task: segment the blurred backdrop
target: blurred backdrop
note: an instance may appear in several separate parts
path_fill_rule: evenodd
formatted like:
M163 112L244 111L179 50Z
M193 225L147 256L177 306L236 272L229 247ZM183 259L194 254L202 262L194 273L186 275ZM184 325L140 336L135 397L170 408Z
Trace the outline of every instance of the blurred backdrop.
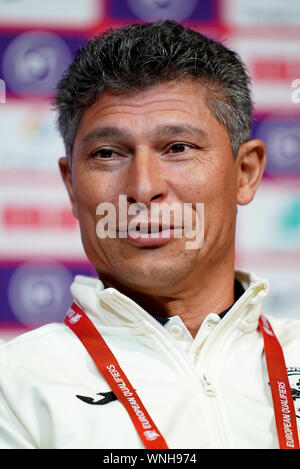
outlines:
M253 202L248 206L239 208L237 234L237 266L253 270L259 275L269 279L271 290L265 305L265 313L300 318L300 4L298 0L115 0L0 0L0 341L6 340L24 331L45 323L62 320L71 300L69 287L75 273L95 275L82 249L77 221L73 218L66 193L59 176L57 159L65 154L62 142L55 128L55 116L49 104L56 83L78 49L94 34L111 26L116 27L127 23L168 18L175 19L221 41L239 52L246 63L253 80L253 91L255 103L255 118L253 122L253 137L261 138L268 147L268 164L262 184Z

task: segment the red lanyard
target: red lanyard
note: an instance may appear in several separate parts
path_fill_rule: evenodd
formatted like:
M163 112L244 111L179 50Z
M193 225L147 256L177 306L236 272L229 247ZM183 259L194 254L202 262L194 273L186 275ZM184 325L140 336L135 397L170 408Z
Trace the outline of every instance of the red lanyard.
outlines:
M166 442L148 413L133 387L101 335L87 316L74 302L66 315L64 321L76 335L85 347L102 375L116 396L126 409L146 449L168 449ZM292 396L290 388L282 349L269 323L265 317L261 316L258 321L263 335L267 365L269 376L274 408L275 417L280 449L299 449L299 445L296 418Z
M133 387L101 335L83 311L74 303L73 303L67 314L64 322L68 325L81 341L93 359L100 372L116 396L126 409L144 445L148 449L168 449L167 444L148 413Z
M293 400L288 378L283 352L280 344L274 333L273 329L268 321L264 316L260 316L259 321L259 325L263 335L266 359L274 408L275 419L280 449L299 449L299 443L296 418Z

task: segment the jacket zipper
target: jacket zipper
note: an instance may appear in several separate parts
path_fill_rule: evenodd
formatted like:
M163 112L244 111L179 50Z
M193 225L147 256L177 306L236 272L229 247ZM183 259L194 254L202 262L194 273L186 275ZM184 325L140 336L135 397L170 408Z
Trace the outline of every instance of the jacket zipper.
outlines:
M216 393L214 388L211 383L206 374L204 374L200 377L200 381L202 385L204 393L207 397L216 397Z
M208 410L210 426L212 427L213 433L214 443L216 443L215 447L228 448L228 442L225 436L226 434L222 417L220 410L220 404L215 387L214 387L210 378L206 373L201 376L200 381L201 382L204 394L207 399L206 407Z
M207 399L207 405L208 415L211 416L210 425L212 429L214 437L214 442L216 443L216 447L229 448L229 442L227 436L226 426L221 406L222 405L221 398L218 394L213 381L214 374L210 375L211 365L217 358L217 349L219 349L220 344L216 347L217 341L221 338L223 346L228 339L228 330L224 331L224 327L220 324L221 327L216 330L211 332L212 336L207 338L206 346L203 351L199 353L198 369L203 370L200 377L200 381L204 394Z

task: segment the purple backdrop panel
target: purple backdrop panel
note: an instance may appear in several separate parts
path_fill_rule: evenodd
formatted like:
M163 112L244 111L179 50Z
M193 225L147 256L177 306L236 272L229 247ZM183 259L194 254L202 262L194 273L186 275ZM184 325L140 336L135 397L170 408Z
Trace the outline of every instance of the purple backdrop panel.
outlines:
M110 15L112 19L147 20L173 19L179 21L190 20L188 21L208 22L208 23L217 21L217 4L216 0L154 0L150 1L140 0L125 0L121 2L118 0L111 0L108 6Z
M7 94L11 94L24 97L29 96L48 96L52 94L56 84L64 71L71 62L77 50L86 43L87 39L83 36L71 35L62 35L47 31L36 31L30 30L17 33L2 33L0 36L0 77L5 81Z
M80 263L76 264L57 261L31 262L20 262L4 263L0 264L0 302L1 306L0 317L0 326L9 326L13 327L24 326L30 328L51 322L62 321L72 300L70 292L70 286L75 275L79 274L91 276L95 276L95 272L89 263Z
M277 176L291 176L300 175L300 116L282 116L273 114L263 117L259 117L253 121L253 138L257 138L263 140L267 148L267 161L266 174Z

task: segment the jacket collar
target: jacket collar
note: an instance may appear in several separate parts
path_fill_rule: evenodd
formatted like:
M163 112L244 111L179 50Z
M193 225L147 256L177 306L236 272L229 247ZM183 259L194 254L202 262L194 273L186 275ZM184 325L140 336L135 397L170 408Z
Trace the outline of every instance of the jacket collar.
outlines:
M77 275L74 280L71 286L71 292L75 301L89 316L96 326L121 327L127 326L131 328L139 327L146 322L151 323L156 326L158 321L150 315L150 314L135 302L125 295L113 288L105 288L101 280L87 276ZM245 289L244 293L232 307L223 320L227 322L230 316L231 320L237 319L249 325L257 322L261 309L261 303L268 293L269 287L267 280L258 278L254 273L239 269L235 271L235 276Z

